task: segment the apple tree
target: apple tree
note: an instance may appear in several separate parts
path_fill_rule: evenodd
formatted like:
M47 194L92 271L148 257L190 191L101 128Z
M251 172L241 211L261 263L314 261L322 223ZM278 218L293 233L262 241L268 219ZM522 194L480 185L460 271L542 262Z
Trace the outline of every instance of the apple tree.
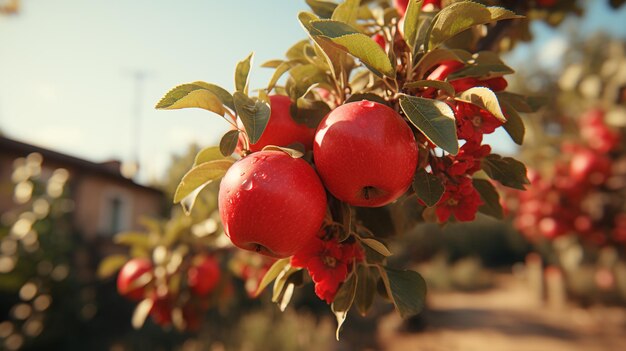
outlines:
M222 117L231 127L217 146L200 150L194 166L180 181L174 200L190 213L199 191L219 179L219 212L224 231L236 247L277 259L260 282L257 293L273 282L273 300L284 310L297 286L312 279L316 294L328 303L341 325L351 307L366 315L377 293L391 301L404 318L419 313L423 306L427 286L419 273L387 266L387 257L392 255L385 241L371 231L357 214L360 207L381 208L407 202L416 209L417 217L442 223L473 220L479 211L501 219L502 210L494 183L522 190L528 183L524 163L494 153L482 137L503 126L515 142L521 145L525 130L517 109L529 109L534 101L508 91L505 76L514 72L494 52L486 51L495 40L486 35L500 21L518 21L522 16L501 7L491 7L468 1L425 1L365 2L349 0L339 4L322 1L307 1L312 10L297 15L307 38L290 47L283 58L261 64L275 71L267 85L252 96L248 77L252 64L252 54L235 66L235 91L231 92L213 84L199 81L176 86L157 103L157 109L202 108Z
M511 193L507 198L507 205L513 214L515 227L530 240L544 256L549 264L557 266L563 271L570 291L589 300L600 300L623 303L626 299L625 271L626 225L625 189L626 164L624 131L626 118L625 101L626 72L624 68L626 45L621 41L600 34L583 41L572 38L573 44L564 57L563 71L557 79L546 79L543 90L555 96L551 104L532 118L530 138L522 151L522 157L534 166L528 171L532 186L524 193ZM534 74L550 77L540 70Z

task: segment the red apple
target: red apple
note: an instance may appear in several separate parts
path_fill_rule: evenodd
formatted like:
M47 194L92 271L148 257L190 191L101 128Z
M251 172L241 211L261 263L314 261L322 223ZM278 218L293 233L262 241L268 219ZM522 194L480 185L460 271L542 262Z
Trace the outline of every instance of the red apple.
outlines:
M537 0L537 3L538 7L551 7L555 6L558 0Z
M423 10L430 11L441 8L441 0L424 0L422 7Z
M289 97L282 95L273 95L269 97L271 110L269 121L260 139L254 144L250 144L250 151L254 152L262 150L267 145L287 146L294 143L300 143L304 145L307 150L311 150L315 132L315 128L310 128L303 124L299 124L292 118L290 110L291 105L291 101ZM243 150L243 136L240 136L238 144L238 150ZM238 127L243 130L243 124L238 119Z
M271 257L286 257L291 256L319 231L326 213L326 196L324 188L318 176L310 165L302 159L295 159L281 151L262 151L248 155L231 166L221 182L219 192L219 211L225 231L235 246L248 250L256 251Z
M157 325L164 326L169 326L172 322L172 302L170 296L157 297L156 294L150 298L153 300L153 304L149 314Z
M377 207L385 205L393 201L403 194L412 182L418 159L417 145L412 130L396 111L380 103L365 100L358 102L351 102L338 107L329 113L321 123L316 134L314 146L314 158L317 169L326 187L335 197L354 206Z
M379 33L377 33L371 38L384 50L386 50L386 41L384 37L384 36Z
M570 167L570 175L576 182L588 182L592 184L602 184L610 174L611 170L611 162L609 158L604 155L595 152L587 149L582 149L572 156Z
M442 81L446 79L450 74L455 72L464 67L464 63L452 60L448 60L446 61L442 61L429 75L426 79L429 80L438 80Z
M393 0L394 7L396 8L401 18L402 17L403 17L406 12L406 8L407 10L409 0Z
M144 298L145 290L145 284L138 284L137 279L152 271L153 268L152 263L149 259L143 258L134 258L125 263L118 274L117 283L117 287L119 294L131 300L139 301Z
M221 274L219 264L214 257L201 255L194 258L194 261L187 272L187 280L190 290L195 294L199 296L205 296L215 288L220 280Z

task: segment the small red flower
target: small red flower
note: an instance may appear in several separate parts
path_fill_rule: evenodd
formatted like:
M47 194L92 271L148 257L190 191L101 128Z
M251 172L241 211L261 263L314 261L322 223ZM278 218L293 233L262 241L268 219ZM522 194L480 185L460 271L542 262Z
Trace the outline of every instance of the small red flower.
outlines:
M451 165L447 168L447 173L451 176L471 175L480 170L480 160L491 153L491 147L488 145L481 145L472 141L468 141L460 148L459 153L455 156L450 155L448 156L451 160Z
M436 214L440 222L444 222L448 220L450 215L454 215L457 220L462 221L471 221L475 219L475 215L479 206L483 204L479 194L473 186L470 178L464 177L460 177L457 184L450 182L446 184L446 189L444 194L436 206Z
M363 260L364 255L362 249L355 243L339 243L337 239L324 240L319 237L315 237L302 249L291 258L291 265L295 267L301 267L307 269L315 285L315 291L318 296L330 304L333 300L341 283L346 279L353 262Z
M503 123L489 112L481 109L479 107L469 103L458 102L455 106L455 115L457 123L458 133L458 138L468 141L472 141L479 144L482 143L483 135L492 133Z

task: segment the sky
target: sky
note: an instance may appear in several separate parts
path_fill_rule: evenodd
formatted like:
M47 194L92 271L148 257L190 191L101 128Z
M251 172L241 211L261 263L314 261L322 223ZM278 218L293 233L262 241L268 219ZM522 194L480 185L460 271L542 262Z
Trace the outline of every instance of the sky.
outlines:
M232 92L234 65L254 50L255 54L251 76L251 87L263 87L273 71L258 66L266 60L282 57L290 45L306 37L296 18L298 12L308 9L303 0L239 1L193 0L177 1L146 0L22 0L21 12L16 16L0 16L0 130L9 137L97 162L113 159L132 160L136 141L139 139L140 181L161 176L173 153L183 153L192 142L205 146L216 144L229 125L219 117L207 111L192 109L169 111L156 111L153 106L168 90L179 84L201 80L217 84ZM563 35L540 23L532 27L538 39L530 45L521 45L510 57L514 65L528 62L529 55L540 55L541 62L557 62L565 44ZM626 38L626 8L611 14L605 0L589 0L590 14L581 25L589 33L603 28ZM140 93L136 89L136 73L145 74ZM140 111L138 139L134 127L136 105ZM504 143L498 146L504 150L513 150L511 144ZM507 138L498 134L492 141L498 143Z

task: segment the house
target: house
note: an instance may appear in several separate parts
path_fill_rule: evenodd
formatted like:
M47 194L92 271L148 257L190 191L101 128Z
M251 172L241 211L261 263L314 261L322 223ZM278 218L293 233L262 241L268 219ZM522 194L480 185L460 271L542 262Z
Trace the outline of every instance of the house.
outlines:
M109 238L117 232L131 230L142 230L139 222L142 217L162 217L165 213L165 198L163 193L155 188L139 184L121 174L119 161L96 163L37 146L10 139L0 135L0 215L16 206L13 200L13 186L11 182L14 160L36 153L42 156L42 177L61 167L69 172L68 189L69 197L73 202L73 223L75 230L87 240L100 241L99 239Z

